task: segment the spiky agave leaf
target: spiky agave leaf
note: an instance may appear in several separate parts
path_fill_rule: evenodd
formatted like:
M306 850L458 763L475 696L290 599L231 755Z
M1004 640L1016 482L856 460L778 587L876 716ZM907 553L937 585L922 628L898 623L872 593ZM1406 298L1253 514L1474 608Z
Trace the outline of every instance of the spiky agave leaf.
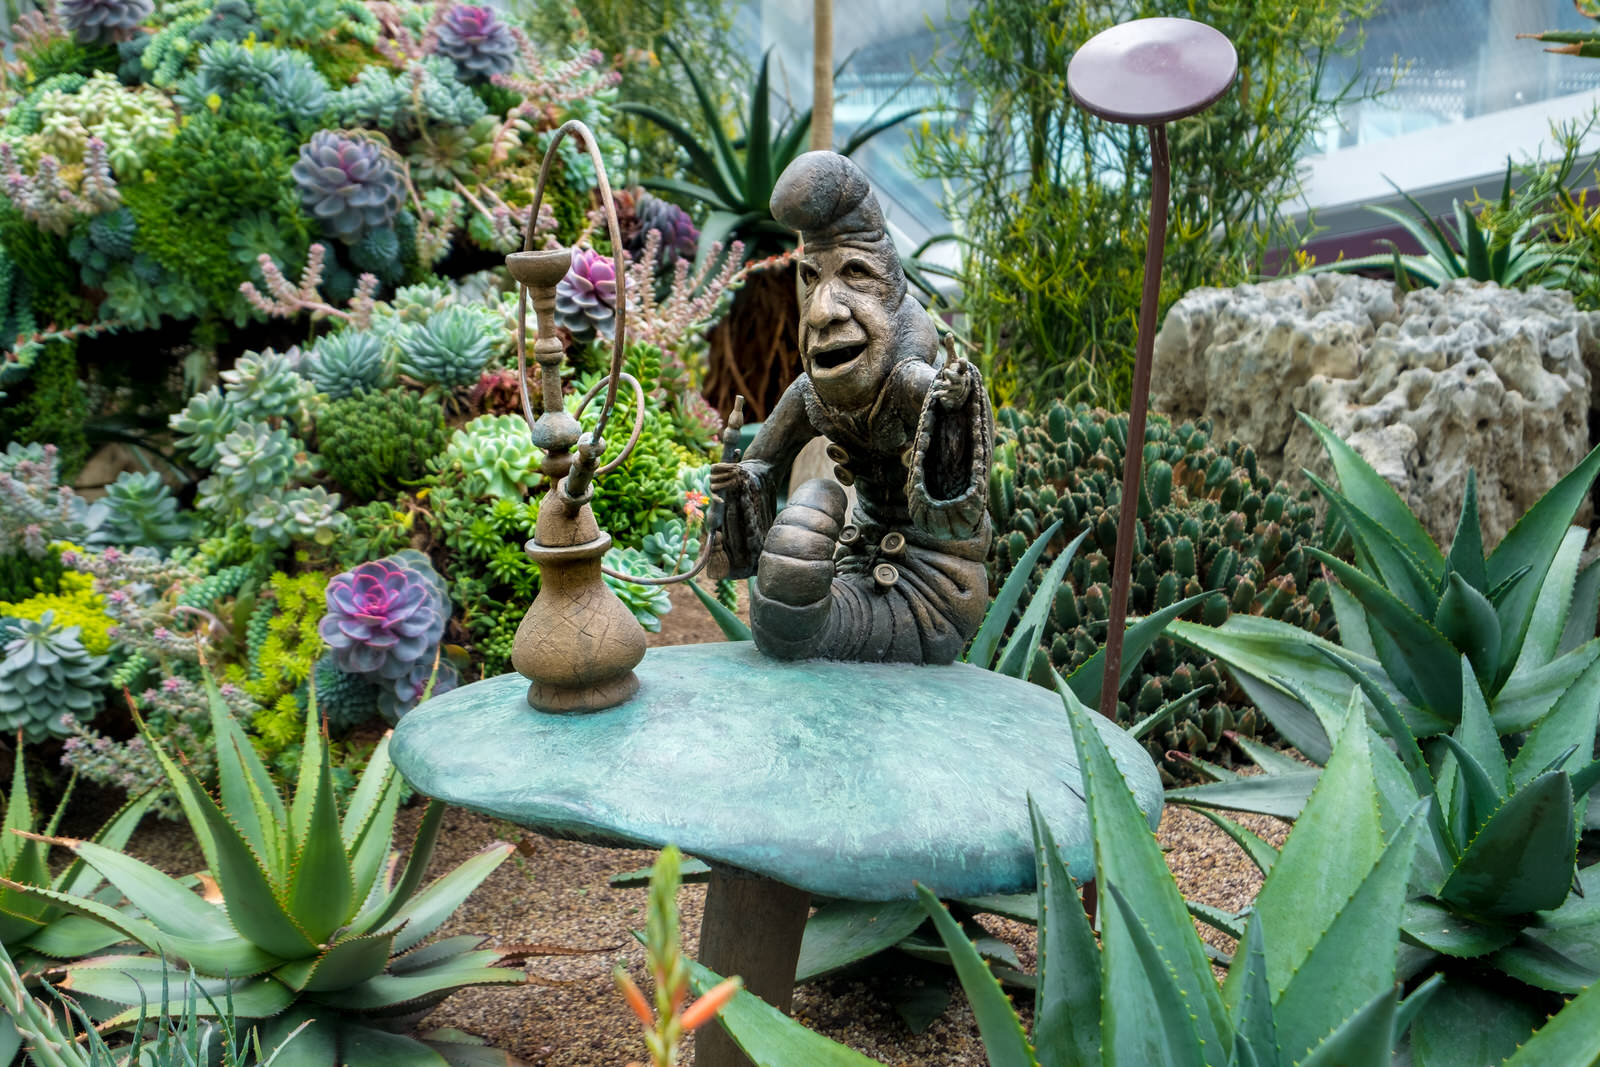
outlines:
M47 860L48 836L55 833L74 790L70 783L47 823L41 829L29 797L24 761L17 759L3 821L0 825L0 875L7 885L0 889L0 941L29 968L42 957L57 959L93 955L124 939L121 933L85 919L45 899L29 895L11 885L35 887L93 897L103 889L100 874L77 859L52 877ZM94 841L108 848L122 848L157 797L152 789L130 800L95 833Z
M394 1063L393 1056L437 1056L415 1039L388 1032L385 1017L408 1016L466 985L520 983L523 976L499 965L506 955L481 948L479 939L453 939L413 952L510 853L512 847L497 842L423 888L443 809L436 802L426 811L406 865L397 880L388 862L401 782L380 741L342 817L335 803L327 744L314 706L309 710L299 780L292 796L284 798L208 676L207 684L218 751L218 791L214 796L146 731L203 849L220 901L206 899L188 882L172 878L106 844L52 838L126 897L136 915L81 893L82 877L55 889L7 883L7 889L83 918L141 945L153 955L81 961L68 966L67 987L109 1008L110 1024L136 1021L149 990L165 982L177 990L159 1012L182 1011L191 984L209 997L230 998L239 1018L280 1017L271 1034L284 1039L308 1016L321 1020L288 1057L298 1063L306 1051L332 1040L337 1063Z

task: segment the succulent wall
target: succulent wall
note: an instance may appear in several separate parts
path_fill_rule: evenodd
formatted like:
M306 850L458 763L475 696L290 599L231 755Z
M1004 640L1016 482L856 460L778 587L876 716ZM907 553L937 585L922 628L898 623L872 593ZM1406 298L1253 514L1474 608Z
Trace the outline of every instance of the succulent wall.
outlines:
M434 277L329 319L300 346L247 352L169 418L170 452L181 466L122 474L93 505L65 486L56 447L14 444L0 459L0 602L5 658L0 665L0 712L32 741L64 737L63 763L93 781L126 789L158 777L153 753L118 715L125 690L145 722L181 749L202 779L216 766L201 680L203 662L223 677L222 698L276 772L296 773L313 689L331 730L334 781L349 787L385 721L393 721L430 691L508 669L512 635L538 589L538 569L522 550L537 521L541 474L511 367L516 304L496 273L459 282ZM624 390L604 458L615 459L639 413L643 430L633 455L608 479L596 503L617 544L607 562L625 574L659 577L696 551L715 425L669 352L689 352L696 323L682 308L711 309L716 301L686 304L675 292L683 261L660 256L660 234L649 229L626 281L649 291L632 320L645 340L628 346L627 366L643 385L645 410ZM608 578L644 625L656 630L671 604L662 588ZM601 366L611 350L601 339L572 348L579 366ZM568 404L575 412L599 374L584 370L574 380ZM161 815L179 815L170 796L156 803ZM581 419L593 429L599 406L590 402Z
M0 428L7 440L57 442L70 475L83 465L96 432L85 420L147 432L181 399L171 380L188 352L283 346L299 333L275 319L388 295L408 283L481 269L520 243L533 193L534 161L556 125L578 114L604 128L620 75L579 39L545 49L495 8L409 0L383 5L230 0L92 3L63 0L21 17L14 26L16 70L0 91ZM570 145L546 199L549 223L579 224L591 204L593 166ZM444 322L408 352L425 370L441 345L463 338L467 323ZM121 358L130 342L151 355L132 364ZM309 290L284 279L315 277Z
M0 167L4 170L3 243L38 312L61 323L102 319L142 328L166 318L237 325L267 313L239 291L241 281L261 283L260 254L298 271L313 240L328 245L327 283L336 298L348 297L368 272L386 289L420 276L455 250L506 251L518 238L533 191L526 161L554 125L574 111L606 107L618 78L594 51L545 52L492 8L449 3L295 5L299 16L233 0L179 0L155 10L148 4L83 5L123 21L86 39L74 3L21 20L17 48L24 74L6 101L0 133ZM585 200L591 173L581 167L561 177L556 196Z
M1306 552L1320 536L1308 495L1259 475L1252 448L1234 441L1216 441L1207 422L1177 424L1155 414L1148 420L1129 613L1143 616L1191 595L1215 591L1193 611L1196 618L1218 626L1233 613L1259 614L1322 634L1333 625L1320 569ZM1056 401L1037 416L1011 407L1000 409L989 500L996 533L990 576L998 585L1037 536L1058 519L1064 521L1057 538L1061 546L1088 531L1051 608L1042 646L1054 668L1066 676L1101 648L1106 630L1128 416ZM1118 721L1128 727L1180 697L1201 690L1197 698L1144 736L1158 759L1171 752L1226 759L1225 732L1254 736L1269 728L1265 719L1235 688L1213 660L1162 637L1120 691ZM1031 592L1055 555L1048 551L1038 564ZM1168 759L1164 773L1180 770Z

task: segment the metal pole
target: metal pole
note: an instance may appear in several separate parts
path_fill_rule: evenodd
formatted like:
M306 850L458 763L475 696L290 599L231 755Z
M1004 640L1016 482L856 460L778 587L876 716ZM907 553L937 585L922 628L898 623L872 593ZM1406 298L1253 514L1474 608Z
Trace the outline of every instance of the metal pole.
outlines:
M1165 124L1150 125L1152 157L1152 206L1147 245L1123 476L1104 670L1098 710L1108 718L1115 719L1130 588L1138 504L1142 486L1142 459L1155 329L1160 293L1161 271L1169 204L1170 168Z
M834 137L833 114L834 85L833 80L833 0L813 0L813 108L810 146L812 150L832 150Z

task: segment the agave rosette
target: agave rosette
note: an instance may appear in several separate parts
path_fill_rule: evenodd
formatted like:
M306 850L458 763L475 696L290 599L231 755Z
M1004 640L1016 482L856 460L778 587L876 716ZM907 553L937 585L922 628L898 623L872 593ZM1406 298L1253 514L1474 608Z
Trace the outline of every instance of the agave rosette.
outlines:
M122 935L98 922L88 920L51 901L28 895L20 886L94 898L108 905L121 899L112 891L108 891L99 872L78 859L52 877L47 860L48 847L29 797L23 760L17 760L0 830L0 882L0 941L24 969L32 969L47 959L69 959L101 952L123 939ZM97 834L95 840L101 848L118 849L124 846L157 796L151 790L122 807ZM54 834L71 794L70 788L43 829L44 835Z
M1356 567L1325 558L1341 584L1332 591L1342 645L1334 645L1258 619L1233 619L1218 629L1175 623L1171 633L1218 656L1290 741L1312 760L1325 761L1346 707L1367 708L1395 748L1377 753L1378 785L1390 805L1425 802L1426 826L1409 879L1401 979L1436 970L1452 975L1429 1016L1472 1021L1473 1033L1508 1049L1523 1039L1558 1000L1600 980L1600 864L1580 867L1579 834L1600 827L1600 808L1588 799L1600 776L1600 761L1593 760L1600 709L1600 640L1594 637L1600 601L1600 569L1580 563L1588 531L1567 525L1600 469L1600 450L1593 452L1530 510L1486 559L1479 539L1475 489L1469 478L1460 525L1448 555L1440 552L1391 488L1342 442L1314 423L1333 457L1345 494L1320 486L1356 541ZM1200 764L1218 783L1169 791L1168 799L1203 809L1266 870L1276 855L1269 845L1211 809L1250 811L1296 819L1315 785L1329 773L1243 739L1239 741L1265 774L1241 777L1220 767ZM1474 1055L1445 1025L1420 1040L1451 1063Z
M458 988L489 984L522 984L522 972L499 966L510 958L469 935L422 944L511 852L512 846L497 841L423 888L423 878L442 822L443 805L430 803L403 868L390 852L402 784L387 756L387 738L376 747L342 817L335 801L328 749L314 708L309 712L299 782L286 801L210 679L206 680L218 750L219 795L215 796L147 734L205 856L208 874L198 879L203 893L111 847L88 841L53 839L98 873L138 911L135 916L77 892L5 881L7 891L92 919L137 943L151 955L97 957L67 965L64 986L110 1026L135 1022L157 989L171 991L158 1011L168 1015L184 1010L192 984L241 1019L260 1019L263 1048L273 1048L309 1019L287 1053L289 1062L361 1065L510 1062L459 1033L409 1037L405 1024Z

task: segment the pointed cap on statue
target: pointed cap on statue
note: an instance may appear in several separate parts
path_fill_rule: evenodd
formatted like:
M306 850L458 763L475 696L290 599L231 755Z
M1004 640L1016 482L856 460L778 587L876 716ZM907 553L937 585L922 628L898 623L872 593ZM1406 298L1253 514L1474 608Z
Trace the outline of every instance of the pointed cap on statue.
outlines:
M812 248L841 243L874 244L886 239L884 216L865 176L853 160L831 151L821 150L808 152L796 158L784 171L775 185L770 204L774 218L782 224L798 231L805 245Z

